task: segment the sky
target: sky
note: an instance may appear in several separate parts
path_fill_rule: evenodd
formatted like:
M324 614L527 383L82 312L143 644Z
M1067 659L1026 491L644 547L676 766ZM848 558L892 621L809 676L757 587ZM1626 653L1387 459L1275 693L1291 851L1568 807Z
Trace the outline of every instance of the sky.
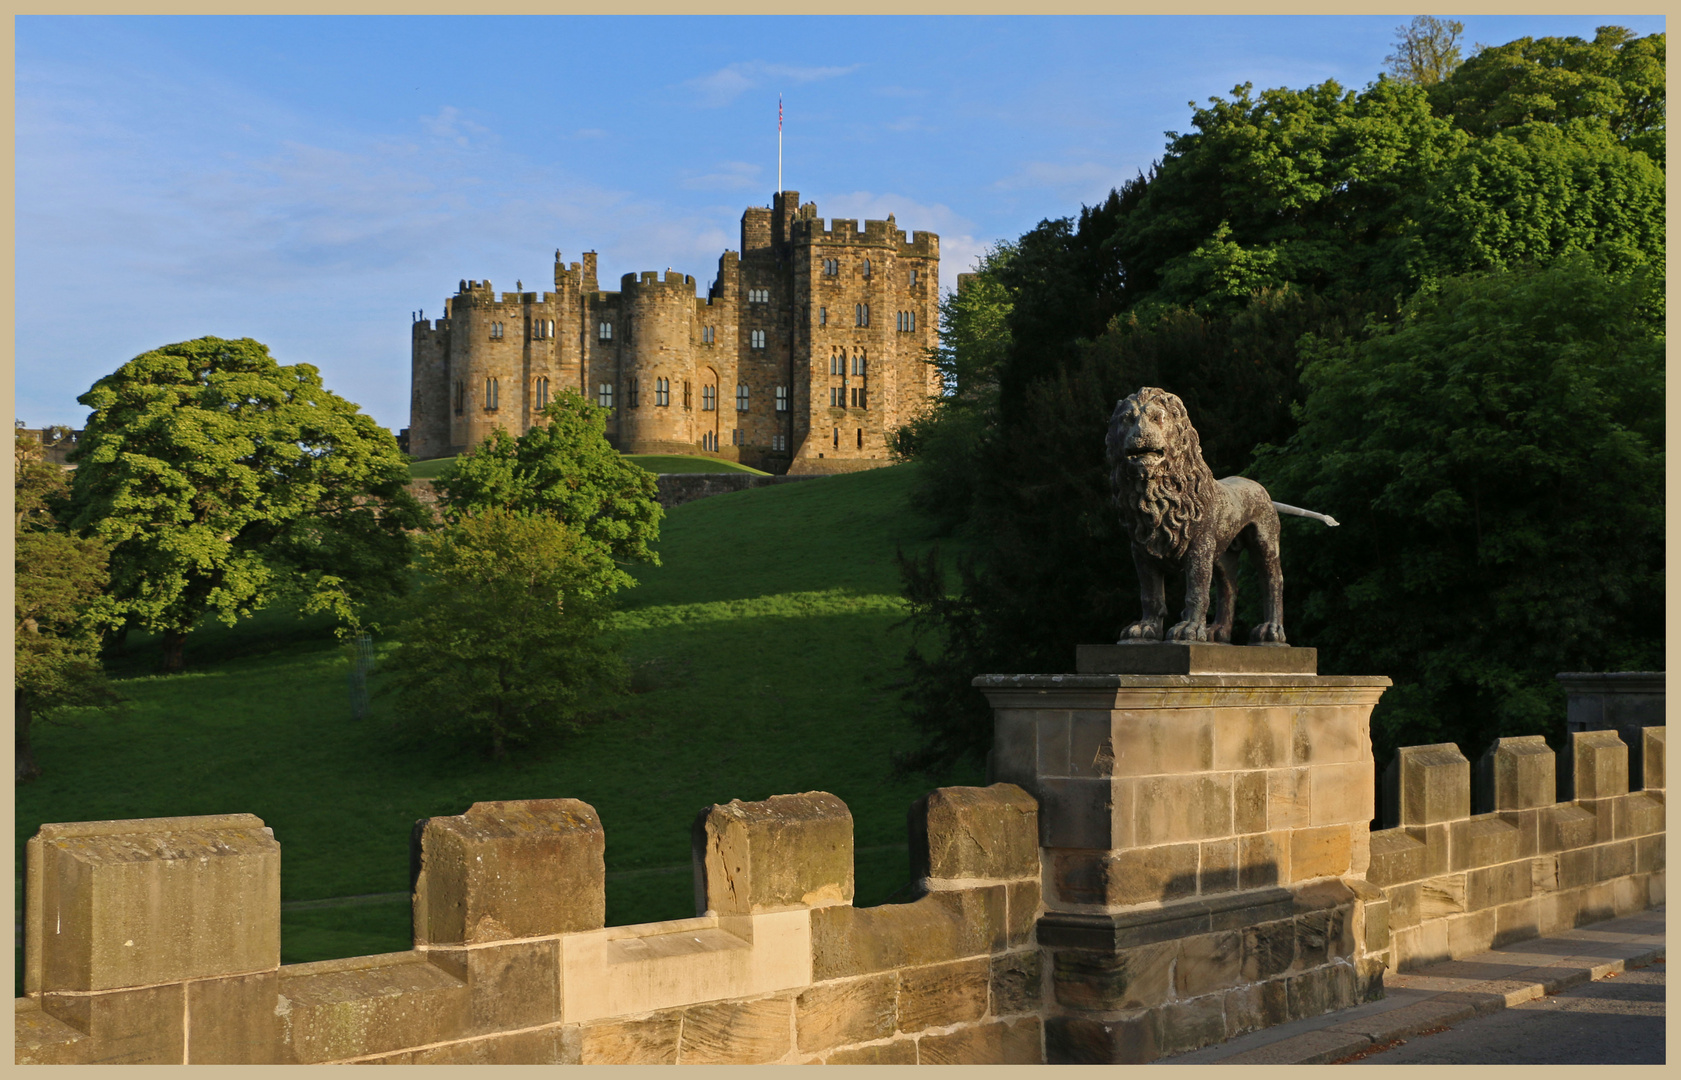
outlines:
M462 278L489 279L497 290L549 290L556 247L568 262L597 250L604 288L625 273L672 268L709 284L723 249L738 247L742 210L768 204L777 186L777 95L785 101L781 179L824 218L884 218L941 235L941 284L949 288L988 246L1096 202L1161 156L1169 132L1189 130L1192 106L1241 85L1298 88L1331 80L1355 90L1375 80L1393 47L1400 16L1217 16L926 17L602 16L494 17L16 17L16 416L30 426L83 424L88 411L75 398L128 359L164 344L208 335L261 340L281 363L314 363L330 387L394 431L408 425L410 323L418 310L435 319ZM1524 35L1592 35L1599 24L1660 33L1662 16L1462 16L1466 44L1499 44Z

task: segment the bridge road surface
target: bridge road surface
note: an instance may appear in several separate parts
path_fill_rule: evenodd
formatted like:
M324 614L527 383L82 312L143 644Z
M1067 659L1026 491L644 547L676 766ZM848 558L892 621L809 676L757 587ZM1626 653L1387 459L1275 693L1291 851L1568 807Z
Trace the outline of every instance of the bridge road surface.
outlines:
M1462 1022L1443 1032L1411 1036L1392 1048L1361 1056L1348 1064L1507 1064L1586 1065L1665 1064L1665 961L1645 965Z

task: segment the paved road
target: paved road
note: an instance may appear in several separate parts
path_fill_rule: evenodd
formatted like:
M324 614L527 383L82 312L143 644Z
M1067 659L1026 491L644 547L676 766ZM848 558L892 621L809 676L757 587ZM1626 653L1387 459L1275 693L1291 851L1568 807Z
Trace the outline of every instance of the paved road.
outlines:
M1396 1047L1360 1058L1352 1064L1665 1064L1665 964L1661 961L1463 1022L1444 1032L1411 1037Z

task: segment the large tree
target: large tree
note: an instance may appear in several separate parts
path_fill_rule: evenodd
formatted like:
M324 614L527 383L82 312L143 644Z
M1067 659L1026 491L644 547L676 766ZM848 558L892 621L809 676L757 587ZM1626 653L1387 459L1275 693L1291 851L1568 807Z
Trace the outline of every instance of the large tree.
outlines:
M368 601L402 591L412 550L409 531L426 523L425 511L407 490L407 465L389 431L323 386L318 370L309 364L279 365L260 342L207 337L158 348L128 362L77 399L93 410L75 453L71 528L111 546L111 587L102 607L106 619L162 634L165 671L183 667L185 638L200 619L211 615L230 625L283 594L291 594L304 612L332 611L344 625L355 625Z
M61 708L110 705L119 700L99 664L99 630L86 616L108 581L106 545L98 539L73 537L60 528L53 511L67 492L63 469L43 461L41 440L18 432L15 440L14 631L15 779L23 783L40 774L32 749L33 724Z
M658 555L651 546L657 540L663 511L658 502L656 478L615 451L604 436L607 411L570 390L562 390L542 413L539 422L518 438L499 429L476 448L455 460L436 481L446 513L452 520L493 509L550 514L566 525L603 568L597 580L607 592L633 585L635 580L619 564L642 562L659 565Z

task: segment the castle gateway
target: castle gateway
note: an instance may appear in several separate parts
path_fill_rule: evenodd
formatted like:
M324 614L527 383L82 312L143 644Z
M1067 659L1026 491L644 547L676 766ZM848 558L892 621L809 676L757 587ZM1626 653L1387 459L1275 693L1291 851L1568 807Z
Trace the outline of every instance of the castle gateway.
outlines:
M413 327L410 453L419 460L465 452L498 428L522 434L561 388L572 388L611 410L607 437L623 453L704 454L780 473L842 472L885 465L891 432L925 410L940 384L924 355L938 340L938 236L899 231L891 215L884 221L833 220L826 230L814 203L799 205L797 191L776 193L771 208L747 208L741 220L741 251L721 254L716 282L699 298L693 277L674 272L625 274L617 292L599 291L593 251L567 266L556 252L554 293L494 293L489 281L463 281L439 321L418 320Z

